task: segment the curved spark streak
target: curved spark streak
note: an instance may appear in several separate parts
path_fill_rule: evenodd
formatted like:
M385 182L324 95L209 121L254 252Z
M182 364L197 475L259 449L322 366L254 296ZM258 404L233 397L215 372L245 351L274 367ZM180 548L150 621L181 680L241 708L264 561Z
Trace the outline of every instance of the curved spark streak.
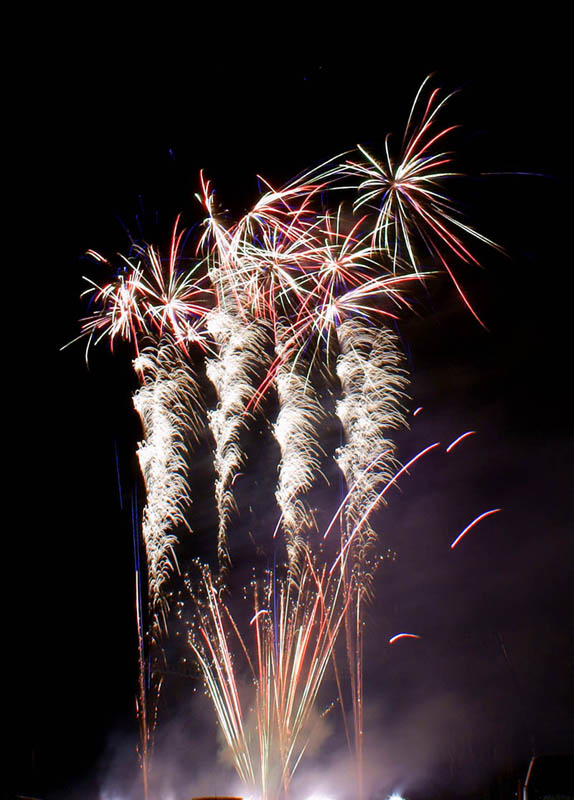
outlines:
M409 468L428 452L439 446L441 442L435 442L422 450L397 472L379 493L367 508L364 514L355 527L352 532L331 568L332 572L342 558L346 556L346 552L358 530L362 524L372 512L378 503L388 490L398 479L401 475L407 472Z
M391 638L388 643L391 644L401 639L405 638L420 639L421 637L420 635L408 633L399 633Z
M479 522L483 519L489 516L499 512L503 509L497 508L485 512L481 514L472 521L455 539L450 546L450 549L454 549L454 548L465 535Z
M455 446L468 437L476 433L477 432L472 430L464 433L451 442L451 444L446 448L445 453L449 453Z
M323 535L323 539L326 538L338 520L340 521L340 516L342 511L347 503L349 498L353 491L354 487L351 485L343 498L329 525L327 527ZM387 455L386 451L382 451L376 455L373 459L367 466L363 472L367 472L377 464L379 460L383 458Z
M261 615L270 613L268 609L260 609L251 619L249 623L250 625L254 625L252 624L257 621L258 617Z

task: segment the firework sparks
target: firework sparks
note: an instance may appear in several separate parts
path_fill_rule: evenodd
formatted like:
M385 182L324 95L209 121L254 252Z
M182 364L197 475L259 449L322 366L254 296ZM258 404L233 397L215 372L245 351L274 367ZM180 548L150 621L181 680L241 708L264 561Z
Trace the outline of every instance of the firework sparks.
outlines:
M238 471L246 458L241 446L240 434L246 425L248 404L254 392L255 377L263 364L268 361L265 347L267 340L266 329L254 320L247 324L236 314L216 309L209 313L207 326L216 343L218 354L207 362L207 374L215 387L218 398L218 407L209 413L209 422L215 443L214 465L217 476L215 490L219 518L218 541L218 552L221 564L229 564L229 554L227 544L227 530L230 517L235 507L232 485Z
M360 145L356 156L338 156L280 190L268 184L257 204L235 224L223 223L210 183L201 176L201 200L207 216L197 249L204 257L182 261L185 233L175 224L167 260L153 246L134 246L114 280L103 286L90 281L95 311L83 321L82 332L92 341L125 339L136 351L134 366L142 384L133 399L145 433L138 454L147 494L141 530L146 549L151 641L158 643L167 626L166 586L176 566L177 530L187 523L191 445L207 419L213 436L219 578L201 564L199 586L189 585L196 612L189 640L240 779L268 800L286 792L308 744L317 697L340 633L344 629L349 666L360 798L363 730L363 616L377 559L377 536L369 518L401 475L439 442L425 448L401 468L391 434L406 423L403 402L407 380L396 338L387 324L412 303L405 290L433 273L418 256L421 249L447 272L470 309L449 262L477 264L464 239L493 243L463 222L442 187L455 174L442 143L455 127L435 127L448 97L440 100L436 89L423 104L427 80L415 98L398 158L394 159L387 136L382 160ZM246 461L241 438L263 397L275 396L279 411L272 429L280 450L276 496L288 563L253 582L254 608L246 635L225 600L224 576L231 563L228 540L235 503L233 484ZM339 525L339 549L326 563L323 549L313 550L306 532L314 518L304 499L320 475L322 449L317 432L325 415L316 386L318 373L341 390L335 409L345 438L334 457L346 484L346 495L324 536ZM248 700L231 646L234 640L245 658L254 695ZM216 407L208 411L199 387L202 364L218 398ZM140 723L146 728L143 640L140 635ZM333 212L325 204L331 190L356 193ZM493 509L478 516L452 543L451 549L482 519L501 510ZM449 443L447 453L476 432L468 431ZM399 632L388 643L419 635ZM208 354L194 360L194 343Z
M165 262L154 246L134 246L134 254L129 258L121 256L121 270L116 281L101 287L92 284L96 311L82 322L83 335L98 342L106 335L112 348L116 337L129 341L136 351L134 367L142 385L134 396L134 406L142 421L144 437L138 448L138 456L147 494L142 529L148 564L149 601L152 609L153 628L157 633L162 616L164 628L167 608L163 587L176 563L174 548L177 538L173 530L185 522L185 510L190 501L186 474L190 440L198 438L203 416L203 401L194 369L186 358L185 348L189 342L203 343L205 332L202 324L207 312L209 292L199 272L200 262L186 263L186 269L182 269L181 246L185 231L178 231L179 216L173 228L169 257ZM90 251L98 261L110 265L102 256Z
M409 633L399 633L394 636L389 640L388 644L394 644L395 642L405 638L412 639L421 639L420 635Z
M165 332L170 333L177 343L197 342L203 345L204 335L203 320L209 308L211 291L206 284L202 261L187 260L184 268L181 257L181 247L186 231L178 231L179 216L174 226L169 256L166 264L156 247L149 245L134 245L131 257L120 256L121 269L114 281L101 287L90 279L86 279L92 286L86 293L92 294L96 311L82 322L82 335L97 343L107 337L112 348L116 338L130 342L138 354L140 343L148 336L155 340ZM105 258L94 251L88 251L89 255L101 263L111 266Z
M301 537L304 530L311 522L309 513L300 496L310 489L320 469L320 450L317 434L317 427L324 413L308 376L298 372L293 364L281 361L275 377L280 410L273 428L273 432L281 451L276 499L281 510L281 521L287 537L288 560L292 567L297 563L300 549L303 544Z
M337 453L337 463L343 474L349 490L345 507L341 541L341 553L348 549L353 540L349 571L345 578L354 589L352 618L349 614L345 621L348 660L350 668L355 737L359 776L359 794L361 794L363 723L363 679L362 656L363 647L362 606L369 595L373 572L376 535L367 519L368 509L373 509L380 484L389 482L397 468L394 444L388 437L388 431L405 424L401 403L407 378L400 368L400 358L394 337L388 331L375 329L364 322L350 319L342 324L337 332L341 353L337 366L343 396L337 405L336 412L341 421L346 441ZM377 465L375 470L370 468L373 463Z
M249 656L250 649L206 568L202 567L202 592L190 588L196 599L199 622L190 632L189 643L196 657L222 731L233 757L237 772L247 786L259 792L267 800L276 800L288 787L313 733L312 712L350 600L340 577L331 578L326 568L317 571L307 550L305 564L297 580L280 580L269 572L261 586L254 585L254 613L250 624L255 642L255 659ZM236 638L251 673L255 689L255 701L243 699L230 642L231 634ZM250 713L255 715L255 736L250 735L253 726L249 722ZM252 701L254 711L247 711Z
M396 269L403 257L417 270L421 262L416 255L416 240L424 242L430 252L439 255L444 247L462 261L478 263L462 241L460 234L465 234L492 246L492 242L464 223L457 217L451 202L440 189L442 181L461 174L447 169L453 158L448 151L434 152L434 147L458 126L452 126L436 131L435 122L440 112L452 95L447 96L439 101L439 89L432 90L420 119L416 122L419 106L424 95L428 77L421 86L413 104L403 139L400 158L395 162L391 156L388 135L385 141L385 160L376 159L364 146L357 146L365 161L357 162L349 160L343 170L360 180L357 186L359 196L355 203L355 208L375 205L377 215L372 234L375 245L391 256ZM441 259L444 266L448 269L446 261Z
M156 248L148 245L134 247L134 257L121 257L121 270L115 281L101 288L91 281L96 311L82 322L82 335L97 343L107 336L112 350L117 337L129 342L137 353L133 364L141 385L133 398L134 406L141 419L144 436L138 447L138 458L146 489L146 498L141 531L146 553L149 615L148 638L144 637L138 569L136 576L139 661L139 685L136 706L141 736L140 753L144 784L144 796L148 798L151 745L161 685L159 680L146 692L144 649L147 643L149 659L156 665L160 659L162 631L166 632L169 607L165 587L177 563L175 551L178 526L187 525L186 512L190 502L187 473L191 446L202 426L204 406L195 371L187 358L187 346L196 341L203 347L204 331L202 323L207 311L208 292L198 272L199 263L188 264L185 271L181 270L180 249L184 232L178 232L179 217L174 226L169 258L166 265ZM109 261L91 251L93 258L109 266ZM148 695L152 691L152 720L150 725Z
M188 481L186 476L189 457L188 437L198 438L202 420L201 410L203 405L195 374L178 347L168 340L143 351L134 362L134 368L141 377L142 386L134 395L134 406L142 421L144 437L138 448L138 457L146 488L147 501L143 516L142 529L148 564L148 581L150 605L156 620L161 616L165 629L168 606L163 588L176 564L175 547L177 540L176 529L182 525L187 525L185 513L190 502Z
M476 431L467 431L456 438L448 445L445 451L447 453L452 452L450 451L460 443L470 436L476 434Z
M378 329L357 320L348 320L337 329L341 350L337 371L342 387L342 398L337 405L336 412L342 424L346 442L337 452L337 462L350 489L345 508L346 528L349 531L355 528L377 495L379 485L389 483L397 469L394 443L388 437L388 432L406 424L401 406L407 377L400 367L401 359L394 336L388 331ZM373 545L374 531L365 523L356 541L358 562L362 563L360 569L366 571L361 582L365 587L369 583L368 551ZM378 465L375 470L367 468L374 462Z
M478 516L468 525L465 528L455 539L450 545L450 549L454 549L464 536L477 524L483 519L496 513L498 513L503 509L497 508L484 512Z

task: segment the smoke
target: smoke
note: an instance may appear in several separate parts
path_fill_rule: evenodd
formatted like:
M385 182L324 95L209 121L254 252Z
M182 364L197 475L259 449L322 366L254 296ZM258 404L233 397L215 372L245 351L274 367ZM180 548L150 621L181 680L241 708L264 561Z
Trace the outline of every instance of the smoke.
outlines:
M209 700L201 691L191 694L191 700L178 710L177 714L167 720L163 719L155 737L150 796L157 800L187 800L196 796L227 795L237 793L238 781L227 755L225 746L214 725L212 708ZM111 737L100 770L100 800L141 800L142 794L141 772L134 756L137 743L134 738L118 734ZM69 800L79 795L71 793Z
M469 724L464 708L454 694L444 693L417 704L393 721L378 701L366 708L367 746L365 753L365 777L366 797L370 800L382 800L395 790L406 796L439 783L457 755L448 743L464 740ZM223 737L214 730L212 709L206 696L195 694L188 709L161 726L156 737L150 795L157 800L187 800L196 796L231 795L245 796L245 790L239 784ZM303 762L293 781L291 795L294 800L305 800L313 794L339 800L352 800L356 793L355 759L346 746L334 715L315 712L309 728L312 732ZM141 777L134 759L135 742L130 738L117 735L110 739L100 776L100 800L141 800Z

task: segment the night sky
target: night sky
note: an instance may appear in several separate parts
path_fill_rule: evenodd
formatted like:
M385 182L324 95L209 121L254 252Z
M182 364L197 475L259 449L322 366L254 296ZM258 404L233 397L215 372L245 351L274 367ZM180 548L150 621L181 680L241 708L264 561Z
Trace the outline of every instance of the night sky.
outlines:
M334 21L328 30L302 20L281 34L250 30L234 37L234 22L203 18L187 28L182 20L137 22L131 27L85 17L68 39L54 17L23 42L23 63L33 67L17 100L15 162L23 195L18 267L29 291L9 294L14 323L9 344L16 422L9 424L14 450L9 469L16 479L7 503L17 508L5 536L17 541L5 613L16 629L6 648L16 679L19 709L13 735L14 791L47 799L97 798L121 765L128 771L135 763L134 698L137 674L130 494L138 482L135 446L141 432L130 401L135 386L128 349L93 349L86 367L83 342L59 351L79 333L78 320L84 313L82 276L100 277L84 253L89 247L107 255L127 250L131 236L165 245L177 212L190 227L202 220L196 199L199 169L204 169L231 215L240 216L257 198L257 173L276 185L359 142L379 148L387 131L400 135L417 88L430 71L445 92L460 89L443 114L444 124L462 124L450 141L468 178L452 180L449 189L473 226L504 247L506 254L480 248L481 269L465 267L458 274L488 333L475 322L448 281L437 278L400 330L412 374L410 410L424 409L397 438L402 461L437 439L446 445L466 429L478 432L457 450L423 460L376 521L385 545L398 553L378 573L376 599L368 615L367 723L385 772L409 797L472 792L526 761L531 751L561 752L574 740L572 591L574 550L570 509L573 435L571 410L572 268L568 109L569 68L564 20L475 20L443 26L424 19L399 21L381 17ZM504 510L476 527L453 552L450 542L479 512L499 507ZM399 631L417 632L422 639L384 644ZM182 742L193 741L193 716L183 731ZM191 745L183 762L195 770Z

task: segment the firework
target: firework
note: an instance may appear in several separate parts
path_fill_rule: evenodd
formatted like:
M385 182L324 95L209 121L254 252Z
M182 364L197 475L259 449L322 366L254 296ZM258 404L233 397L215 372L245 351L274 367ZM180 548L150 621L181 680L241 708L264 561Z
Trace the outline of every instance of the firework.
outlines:
M141 531L146 551L150 642L158 645L168 623L167 585L175 568L179 528L187 526L190 505L189 476L193 446L206 420L213 438L219 575L201 563L199 585L188 581L195 611L189 641L241 780L270 800L286 792L309 741L319 691L343 629L349 668L360 798L363 731L363 621L378 555L378 537L369 518L401 475L439 443L431 444L401 468L391 434L405 423L404 401L407 378L392 325L400 310L411 307L410 290L440 267L448 273L470 309L450 263L479 263L465 243L466 238L493 244L462 221L442 186L452 176L451 156L442 145L454 127L436 128L446 101L433 91L424 103L426 80L415 99L397 159L393 157L388 136L382 160L364 147L334 158L279 190L268 183L258 203L234 225L217 210L214 192L202 174L200 200L207 216L197 250L203 257L183 261L184 232L175 227L167 260L152 246L134 246L129 257L122 257L116 279L103 287L91 282L95 311L83 321L83 334L93 341L122 339L132 344L140 387L133 398L145 434L137 452L147 492ZM281 531L288 559L252 582L254 612L246 634L228 602L224 580L231 565L230 533L235 509L234 482L247 460L242 437L256 414L261 412L275 400L278 415L271 426L280 451L275 497L281 517L273 535ZM333 456L345 483L345 497L324 535L339 527L335 554L306 534L315 522L305 497L321 475L322 446L318 432L326 415L317 378L327 379L339 394L335 409L344 440ZM144 682L144 635L140 635L140 719L145 763L148 737ZM203 369L216 390L217 406L207 411L200 387ZM252 698L238 668L233 641L243 656ZM452 543L451 548L480 520L500 509L494 509L477 517ZM332 190L345 199L333 211L329 204ZM474 431L467 431L446 447L449 452ZM418 638L417 634L401 633L390 639Z
M218 391L218 408L210 416L215 441L216 491L219 514L219 550L221 559L227 559L226 530L233 505L231 483L246 458L240 447L240 434L248 418L270 387L276 388L280 411L272 430L281 450L278 486L276 495L282 514L282 524L288 539L289 560L294 562L299 534L308 524L309 516L299 497L311 486L319 466L316 427L323 412L308 379L293 360L292 331L286 320L295 315L310 292L308 277L323 251L315 236L316 224L310 222L310 204L317 187L306 186L280 191L270 188L250 212L225 235L214 220L211 196L204 186L204 198L215 258L211 272L221 306L209 315L208 327L218 345L218 357L209 363L208 374ZM267 365L267 376L256 391L253 383L257 370ZM266 344L275 346L276 358L273 364L269 363Z
M195 371L186 357L189 342L197 342L204 346L205 332L202 323L206 315L209 291L200 275L201 263L189 263L182 269L180 250L185 231L178 231L179 217L174 226L168 260L164 263L156 247L135 245L131 257L121 256L121 270L115 281L100 288L91 281L96 311L82 322L83 335L96 342L107 336L112 347L117 337L130 342L137 353L133 365L142 387L134 394L134 406L142 422L144 437L138 448L138 456L147 494L142 530L148 566L148 583L154 630L159 629L161 616L164 626L167 608L163 587L175 565L174 545L177 540L174 529L185 522L185 510L189 503L189 489L186 475L191 443L198 438L204 414L202 398ZM90 251L98 261L109 264L102 256Z
M187 526L186 511L190 503L187 467L189 460L189 437L198 438L202 420L201 411L203 404L194 372L181 351L172 341L163 339L158 345L148 347L134 360L134 367L142 383L141 388L134 395L133 402L142 422L144 437L138 448L138 457L145 484L147 499L142 522L142 534L147 554L149 598L155 628L161 619L166 629L168 607L163 588L176 564L175 545L177 541L176 529L181 526Z
M346 443L337 451L337 463L349 488L344 514L341 545L343 549L354 538L348 554L350 574L345 577L356 589L353 600L353 617L347 616L345 627L353 704L355 740L360 776L361 772L363 729L363 675L362 662L363 642L362 607L369 595L375 559L377 537L366 516L375 506L381 484L388 484L398 467L393 443L388 433L406 423L401 405L407 378L400 367L401 360L394 335L384 329L378 330L363 322L349 319L337 331L341 354L337 364L343 395L335 410L341 421ZM376 463L376 469L369 468Z
M338 328L337 333L340 349L337 370L342 389L342 399L337 403L336 412L341 421L346 442L337 452L337 463L345 478L349 491L344 513L345 519L344 527L350 533L363 518L366 510L371 507L381 485L389 482L398 469L394 444L388 433L406 424L402 407L407 378L401 367L401 358L394 335L388 330L375 328L366 322L349 318ZM356 569L360 570L360 582L366 593L370 582L369 552L373 549L375 534L366 521L362 524L353 546L356 553ZM376 462L376 469L369 469L369 465Z
M185 231L178 232L179 216L174 226L167 264L153 245L134 245L130 256L120 255L120 268L114 281L101 287L89 278L90 287L84 294L91 294L95 312L82 321L82 336L88 336L88 343L97 343L107 337L112 349L116 338L132 343L137 355L141 342L150 337L154 342L165 333L169 333L176 342L183 345L190 342L204 345L204 329L202 322L209 308L211 290L207 287L202 262L188 260L184 268L180 251ZM87 251L89 256L111 268L110 262L95 251Z
M311 488L320 469L320 448L318 442L317 427L324 414L308 374L301 372L301 363L296 365L283 358L279 351L280 363L275 376L280 411L272 430L281 450L276 498L281 511L281 522L287 538L287 552L290 565L295 569L302 551L304 530L312 524L311 516L300 497Z
M467 525L464 529L455 539L451 544L450 547L452 550L468 532L479 522L483 519L496 513L498 513L503 509L497 508L496 509L492 509L482 513L475 518L472 522Z
M448 169L453 160L451 153L440 149L443 141L457 126L436 129L437 118L452 94L439 101L439 90L435 88L423 103L428 77L422 84L413 103L403 138L400 154L396 161L391 157L390 136L385 137L385 159L377 159L364 147L358 144L358 149L364 160L349 160L341 168L341 173L355 178L358 182L353 184L359 194L354 204L355 209L371 208L375 214L372 235L373 245L391 257L394 270L401 269L401 263L408 263L415 271L423 271L417 245L421 244L431 257L437 260L453 281L464 303L477 318L456 277L449 260L453 257L458 262L478 265L478 261L465 243L463 237L473 238L491 247L498 247L493 242L462 221L455 207L442 188L443 181L462 174ZM420 105L424 110L417 120Z
M217 408L209 413L209 422L215 443L214 464L216 475L215 491L218 513L218 555L222 565L229 565L229 553L227 543L227 530L230 518L235 506L232 487L238 471L246 459L241 444L241 433L247 423L247 411L261 366L268 361L265 347L267 340L265 328L255 321L246 323L239 315L216 309L209 313L207 326L216 344L218 355L207 362L207 373L217 392L218 402Z
M288 792L289 784L313 734L313 711L350 599L339 576L332 577L326 567L317 569L306 549L304 564L297 579L278 579L273 572L268 572L261 584L254 583L254 611L250 626L253 648L239 632L239 627L207 568L203 565L200 591L190 586L195 598L198 621L191 629L189 639L237 771L245 784L267 800L276 800L282 792ZM243 655L254 686L254 697L242 687L231 642L234 637Z
M195 370L186 357L189 343L197 342L204 348L203 319L207 311L205 303L209 294L202 279L198 277L200 264L194 262L184 272L179 261L183 232L178 233L178 219L174 227L169 257L166 264L154 246L135 246L131 257L121 256L121 269L115 281L101 287L91 282L96 311L83 321L83 334L96 343L107 337L113 350L116 337L129 342L137 354L133 364L141 385L133 397L134 407L141 419L144 437L138 447L138 458L146 489L146 504L144 509L141 534L145 545L148 606L147 638L144 633L139 569L136 574L139 663L139 682L136 705L140 731L140 753L144 784L144 796L148 798L150 755L161 684L158 674L162 659L161 646L162 633L166 633L169 608L165 587L177 563L175 549L178 528L188 525L186 515L190 502L188 476L189 457L194 441L198 439L204 415L202 398ZM146 662L149 658L155 677L151 690L146 690ZM91 251L98 262L111 266L107 260Z

